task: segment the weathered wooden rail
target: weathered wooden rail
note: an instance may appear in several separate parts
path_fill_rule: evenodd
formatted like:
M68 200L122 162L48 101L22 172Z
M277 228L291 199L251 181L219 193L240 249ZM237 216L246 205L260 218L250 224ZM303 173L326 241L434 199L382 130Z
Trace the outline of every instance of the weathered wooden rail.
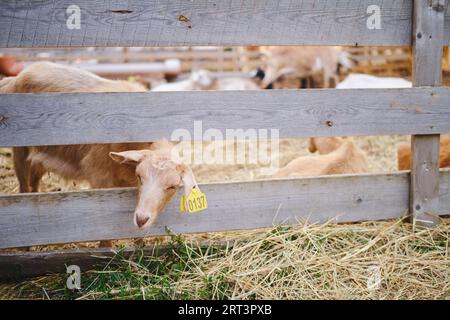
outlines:
M48 145L91 143L104 143L149 141L163 137L170 137L174 129L183 128L193 132L194 121L201 120L204 129L215 128L224 132L228 128L250 129L279 128L281 137L404 134L432 134L450 131L450 88L421 88L405 89L348 89L248 91L172 92L126 93L21 94L10 94L1 96L0 111L3 120L0 125L0 146Z
M409 214L416 224L431 226L437 224L439 215L450 214L450 171L438 171L439 133L450 133L450 88L440 88L442 48L450 43L450 14L446 0L370 0L346 1L308 0L299 2L283 0L225 1L200 0L196 2L168 0L131 1L46 0L0 1L0 48L87 46L239 45L350 45L413 46L413 78L416 88L375 90L326 90L239 92L182 92L174 93L22 94L0 95L0 146L13 146L146 141L170 136L174 129L181 128L191 130L195 120L202 120L204 128L226 129L279 128L281 137L402 134L412 134L413 157L412 172L377 175L358 175L202 185L208 195L210 208L203 213L190 215L178 213L176 201L169 205L155 226L145 231L137 231L131 222L131 215L135 202L135 189L116 189L73 192L8 195L0 197L0 248L108 239L128 238L164 234L166 227L176 232L202 232L269 227L275 224L291 224L301 220L312 222L336 221L343 222L397 218ZM33 261L31 256L0 255L1 277L13 273L9 267L22 260ZM78 5L81 13L81 29L66 28L69 5ZM367 21L373 13L368 6L379 6L381 29L368 27Z
M282 224L294 224L298 222L323 223L328 221L343 222L350 222L399 218L406 215L408 211L408 173L391 174L345 175L338 177L323 177L302 179L264 180L260 181L210 184L201 185L202 191L208 195L209 208L205 212L194 214L179 212L179 201L172 201L153 227L141 231L133 225L131 216L136 204L136 189L132 188L32 194L22 194L5 196L0 199L1 209L0 229L2 232L1 247L18 247L31 245L117 239L167 234L166 226L176 233L193 233L264 228ZM441 172L440 194L441 206L438 211L443 214L450 214L450 171ZM181 197L181 191L175 198Z
M215 45L219 46L238 45L342 45L351 46L358 45L411 46L413 7L413 0L362 0L358 1L318 0L293 1L289 0L254 0L237 2L232 0L213 1L209 0L183 1L149 0L144 2L139 0L115 1L83 0L51 0L29 1L29 0L0 1L0 28L5 31L0 36L0 47L56 47L79 46L168 46ZM65 10L74 3L82 9L82 30L65 28L68 15ZM382 20L381 29L367 29L368 8L376 4L380 9ZM443 44L450 44L450 13L446 10L445 36ZM433 0L437 7L440 2Z

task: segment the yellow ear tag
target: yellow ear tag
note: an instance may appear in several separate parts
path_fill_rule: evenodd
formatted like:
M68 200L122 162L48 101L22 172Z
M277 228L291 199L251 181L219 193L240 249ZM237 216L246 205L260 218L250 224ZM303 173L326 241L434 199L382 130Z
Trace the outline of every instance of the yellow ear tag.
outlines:
M206 195L197 188L194 188L189 195L185 202L185 198L186 197L182 196L180 204L180 211L188 211L189 213L193 213L201 211L207 209L208 205L207 202Z

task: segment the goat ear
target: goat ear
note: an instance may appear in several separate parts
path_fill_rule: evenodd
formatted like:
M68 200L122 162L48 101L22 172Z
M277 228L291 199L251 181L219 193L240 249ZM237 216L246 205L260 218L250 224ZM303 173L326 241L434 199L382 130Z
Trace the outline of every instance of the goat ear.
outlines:
M308 148L310 153L315 153L317 151L317 147L315 143L315 139L310 137L309 142Z
M184 186L184 190L185 200L189 196L193 188L198 188L198 186L195 177L191 168L183 164L179 164L176 168L180 173L182 182Z
M135 150L129 150L131 151L117 152L110 152L109 155L113 160L120 163L121 164L136 164L140 161L141 161L145 154L141 151Z

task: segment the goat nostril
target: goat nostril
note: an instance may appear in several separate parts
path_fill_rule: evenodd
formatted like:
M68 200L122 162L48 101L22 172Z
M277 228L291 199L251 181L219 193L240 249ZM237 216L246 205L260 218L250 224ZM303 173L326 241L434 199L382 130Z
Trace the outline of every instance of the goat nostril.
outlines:
M136 220L136 222L139 228L143 227L147 222L149 219L149 217L142 217L144 218L137 217Z

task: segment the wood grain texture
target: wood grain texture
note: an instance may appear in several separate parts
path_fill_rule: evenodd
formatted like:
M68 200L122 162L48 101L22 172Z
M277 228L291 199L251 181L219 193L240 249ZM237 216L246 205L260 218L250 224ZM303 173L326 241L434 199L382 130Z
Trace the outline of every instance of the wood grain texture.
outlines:
M0 5L0 47L54 47L77 46L174 46L197 45L260 45L264 44L281 45L287 44L310 45L411 45L411 28L412 0L306 0L302 1L280 0L250 0L246 1L226 0L217 1L211 0L182 1L176 0L123 0L111 1L89 0L1 0ZM71 30L66 27L67 16L66 10L69 5L78 5L81 10L81 30ZM367 27L367 20L371 14L366 11L370 5L378 5L381 11L381 30L372 30ZM450 33L446 33L446 41L450 42ZM445 30L450 30L448 22ZM450 21L450 13L446 15Z
M0 253L0 280L12 280L16 281L27 277L32 277L45 275L53 273L65 273L68 265L78 265L83 272L92 268L102 266L110 262L113 257L117 255L120 257L128 258L133 255L138 254L157 256L163 255L170 249L166 246L163 245L159 246L151 246L145 247L136 251L136 247L129 247L119 250L115 249L101 248L77 249L48 251L42 252L30 252ZM450 174L441 173L441 178L440 201L441 207L440 212L450 214ZM230 241L223 243L215 243L215 245L231 245ZM207 246L208 242L203 245Z
M444 11L448 0L434 0L428 1L414 0L413 23L413 66L413 86L440 86L442 81L442 59L444 39ZM439 206L439 148L440 134L433 135L416 135L411 138L412 150L410 197L410 207L411 219L415 224L430 227L435 226L439 220L438 214Z
M446 46L450 46L450 5L448 1L449 0L447 0L447 4L444 21L444 39L443 39L445 47Z
M130 238L167 234L166 227L176 233L191 233L262 228L280 224L291 224L301 221L316 223L329 221L344 222L387 219L400 217L406 213L408 205L408 173L385 175L354 175L335 177L323 177L303 179L269 180L250 182L211 184L200 186L208 198L209 208L201 213L191 214L179 212L180 191L158 219L155 225L145 230L138 230L132 223L133 212L136 204L136 189L116 189L61 193L26 194L4 196L0 198L0 248L15 247L43 244ZM448 190L450 186L443 186L443 190Z
M444 10L447 0L432 0L428 1L418 0L414 0L413 33L412 32L413 44L413 55L412 64L413 86L440 86L442 81L442 60L444 40Z
M73 265L79 266L82 273L95 267L101 267L113 261L114 257L128 259L135 254L139 255L143 254L147 256L159 256L165 254L170 248L161 244L160 246L150 246L138 249L133 247L129 247L120 249L97 248L65 250L57 250L41 252L27 252L5 253L0 253L0 280L16 280L28 277L32 277L51 274L52 273L65 273L68 266Z
M19 146L127 142L150 141L162 138L171 138L174 129L187 129L194 140L194 121L202 121L203 130L214 128L220 130L225 137L226 129L279 129L280 137L404 134L450 133L450 88L414 88L413 89L279 90L251 91L118 93L22 94L0 95L0 146Z
M411 219L415 224L430 227L436 225L439 221L439 157L440 135L414 135L411 140L412 148L412 168L410 192L410 212L412 212Z
M15 281L25 278L40 276L56 273L66 273L68 266L73 265L79 266L82 274L85 272L94 268L101 268L108 264L114 264L116 261L120 263L120 259L132 259L133 257L150 256L162 257L173 250L178 250L179 244L161 244L142 247L108 248L92 248L74 249L33 252L22 252L0 253L0 280ZM215 247L228 247L233 245L233 241L206 241L197 243L196 248L209 248L212 244Z
M97 249L58 250L49 252L34 252L0 253L0 280L14 280L29 276L33 276L44 275L52 273L65 273L68 265L75 265L79 266L82 272L99 265L105 264L110 261L117 254L126 258L130 256L135 251L131 249L122 250L100 248ZM154 252L153 248L148 248L143 252L147 255L152 255Z

